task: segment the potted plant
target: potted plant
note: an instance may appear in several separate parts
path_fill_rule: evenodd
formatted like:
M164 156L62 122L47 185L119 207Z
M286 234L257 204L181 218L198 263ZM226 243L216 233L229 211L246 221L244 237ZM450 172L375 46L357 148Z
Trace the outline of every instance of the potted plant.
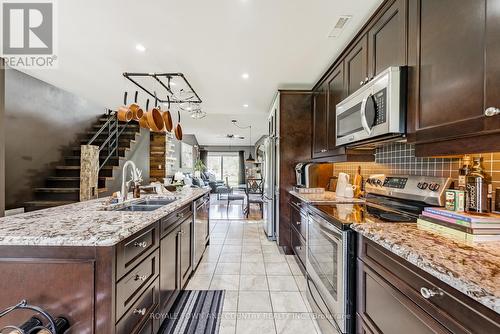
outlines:
M206 167L201 159L197 159L197 160L194 165L195 177L201 177L201 172L203 172L206 168Z

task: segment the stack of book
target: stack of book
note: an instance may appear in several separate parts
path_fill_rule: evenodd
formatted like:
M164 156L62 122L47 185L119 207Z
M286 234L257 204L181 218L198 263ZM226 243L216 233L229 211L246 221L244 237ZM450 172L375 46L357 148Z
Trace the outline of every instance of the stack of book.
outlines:
M491 214L485 215L474 215L461 212L450 211L443 208L427 207L420 216L417 223L420 228L434 232L438 232L464 241L478 242L483 241L496 241L500 240L500 215Z

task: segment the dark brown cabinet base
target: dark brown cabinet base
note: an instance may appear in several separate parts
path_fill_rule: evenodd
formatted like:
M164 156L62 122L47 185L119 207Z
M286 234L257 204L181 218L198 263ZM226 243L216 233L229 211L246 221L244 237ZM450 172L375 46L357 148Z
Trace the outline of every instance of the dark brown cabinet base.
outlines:
M500 333L500 315L473 300L418 268L363 237L358 235L357 284L357 315L358 333L369 333L400 334L404 328L404 333L412 334L431 333ZM438 293L430 298L424 298L421 293L421 287Z
M71 334L89 333L110 334L156 334L163 319L160 314L165 314L173 303L178 292L185 287L192 273L192 205L188 204L113 246L90 247L26 246L0 246L0 269L2 276L0 287L0 310L15 304L26 298L30 304L39 305L55 316L62 316L68 319L71 327L66 333ZM26 319L26 313L16 312L0 319L0 328L9 325L23 323Z

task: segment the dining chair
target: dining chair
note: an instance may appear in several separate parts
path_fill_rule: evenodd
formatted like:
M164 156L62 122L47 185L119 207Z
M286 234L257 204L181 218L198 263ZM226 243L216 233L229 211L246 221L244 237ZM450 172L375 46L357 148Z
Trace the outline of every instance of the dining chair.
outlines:
M246 217L248 218L250 210L250 204L258 204L261 212L262 219L264 215L263 211L264 203L264 183L262 178L248 178L246 182L245 193L246 191L247 200Z

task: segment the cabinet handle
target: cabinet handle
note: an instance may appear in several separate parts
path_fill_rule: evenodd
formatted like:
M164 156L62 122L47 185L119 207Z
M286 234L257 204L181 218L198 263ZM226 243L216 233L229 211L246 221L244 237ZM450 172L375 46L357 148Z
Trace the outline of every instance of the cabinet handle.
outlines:
M443 294L443 292L442 291L438 289L422 287L420 290L421 295L426 299L429 299L437 295L438 296L442 296Z
M327 152L327 149L321 149L321 153L323 153Z
M133 314L140 315L144 316L146 312L146 308L141 308L143 309L133 309Z
M490 107L486 109L484 113L485 115L485 116L489 117L493 116L498 115L500 114L500 108Z
M135 277L135 281L146 281L147 277L147 275L138 275L138 273Z
M299 221L296 222L297 225L301 225L301 222Z
M147 243L145 242L135 242L134 245L134 247L146 248L147 247Z

